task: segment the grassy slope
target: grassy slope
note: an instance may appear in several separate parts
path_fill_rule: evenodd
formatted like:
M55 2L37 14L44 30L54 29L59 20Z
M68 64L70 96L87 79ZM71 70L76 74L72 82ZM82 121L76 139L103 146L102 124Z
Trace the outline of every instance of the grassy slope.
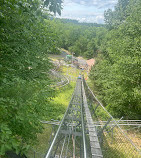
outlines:
M56 97L52 99L49 105L47 105L47 112L48 110L45 120L51 121L50 120L52 119L57 120L61 120L66 110L71 99L72 94L74 90L76 82L76 80L80 73L84 74L84 75L87 79L87 73L78 69L70 67L65 66L61 66L60 69L64 75L68 76L69 80L70 78L70 83L67 85L61 88L56 89ZM38 139L37 144L32 147L33 149L29 151L28 156L29 158L33 158L34 156L34 155L33 148L36 152L35 156L39 158L42 157L44 157L45 152L46 153L49 146L49 142L51 133L51 125L44 125L44 129L42 133L40 134L38 134ZM50 59L54 61L60 59L59 55L57 56L53 55L49 57L51 58Z
M47 117L44 119L50 121L52 119L57 120L61 120L66 110L71 98L75 85L75 83L71 82L70 84L64 87L59 90L57 90L57 96L52 100L50 105L48 106L48 110ZM28 153L28 157L31 158L33 158L34 153L33 152L33 148L37 153L36 152L36 157L42 157L42 153L44 155L46 153L49 146L49 142L51 133L51 130L52 126L46 124L45 123L43 132L40 134L38 134L38 140L36 145L34 145L32 150Z
M56 97L52 99L49 105L47 105L47 111L48 111L47 115L45 119L46 120L50 121L52 119L57 120L61 120L66 110L71 99L72 94L74 90L76 82L69 82L71 83L61 88L56 89ZM38 134L38 139L36 145L34 145L27 155L29 158L33 158L34 157L34 153L33 150L36 151L36 157L40 158L41 157L46 153L49 146L49 142L51 133L51 125L44 125L44 129L42 133L40 134ZM67 73L65 68L62 68L63 74ZM75 76L73 73L73 77L76 77L76 73ZM79 72L78 73L79 75Z
M51 100L50 104L47 109L48 111L47 117L44 119L49 120L53 119L57 120L61 120L65 112L71 98L75 85L75 83L72 83L71 81L71 83L57 90L56 91L56 97Z

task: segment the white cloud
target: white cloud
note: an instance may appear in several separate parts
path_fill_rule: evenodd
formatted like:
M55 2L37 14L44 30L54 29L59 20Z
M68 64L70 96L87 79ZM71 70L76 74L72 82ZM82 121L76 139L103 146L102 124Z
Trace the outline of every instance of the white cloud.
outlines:
M96 22L99 23L103 23L104 19L104 16L100 15L99 14L96 18Z
M97 23L102 24L104 20L104 16L99 15L97 16L92 16L82 17L78 17L70 15L66 16L64 16L61 18L70 19L76 20L80 22L93 23Z
M81 6L82 5L85 5L87 3L84 1L80 1Z
M113 5L114 6L117 2L119 0L64 0L64 3L68 4L69 3L73 3L77 4L86 5L88 6L93 5L98 7L102 5L101 4L104 6L105 5Z
M117 2L117 0L64 0L62 14L61 18L75 19L79 21L80 22L91 22L104 23L104 10L107 10L109 8L113 9L115 5Z

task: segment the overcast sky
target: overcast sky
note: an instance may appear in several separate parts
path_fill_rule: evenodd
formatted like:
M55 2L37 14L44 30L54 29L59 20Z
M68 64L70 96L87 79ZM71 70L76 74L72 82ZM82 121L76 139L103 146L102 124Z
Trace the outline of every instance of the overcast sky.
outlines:
M75 19L79 21L79 22L83 22L100 23L104 23L104 10L107 10L108 8L113 9L118 0L64 0L62 13L61 18Z

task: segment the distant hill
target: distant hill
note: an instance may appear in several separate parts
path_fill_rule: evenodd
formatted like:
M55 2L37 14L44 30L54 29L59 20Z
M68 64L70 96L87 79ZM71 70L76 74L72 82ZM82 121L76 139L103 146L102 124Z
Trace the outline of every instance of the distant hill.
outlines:
M85 23L87 22L80 23L79 21L71 19L64 19L56 18L56 20L58 20L64 23L72 23L78 25L92 26L99 27L103 27L106 25L104 24L90 23Z

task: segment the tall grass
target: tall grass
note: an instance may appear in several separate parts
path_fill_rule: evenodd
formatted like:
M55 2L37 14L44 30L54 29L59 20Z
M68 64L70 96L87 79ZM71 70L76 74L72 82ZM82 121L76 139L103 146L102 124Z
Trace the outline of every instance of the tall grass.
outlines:
M46 107L48 112L47 113L46 118L45 116L44 120L49 121L52 119L57 120L61 120L66 110L71 98L75 85L74 81L73 83L72 81L71 83L60 89L56 89L56 97L53 98L50 102L50 104ZM34 144L27 155L27 157L32 158L34 158L34 153L36 157L41 158L44 156L47 151L49 146L50 137L52 133L52 126L50 125L46 125L45 123L42 133L37 136L38 138L36 144Z

